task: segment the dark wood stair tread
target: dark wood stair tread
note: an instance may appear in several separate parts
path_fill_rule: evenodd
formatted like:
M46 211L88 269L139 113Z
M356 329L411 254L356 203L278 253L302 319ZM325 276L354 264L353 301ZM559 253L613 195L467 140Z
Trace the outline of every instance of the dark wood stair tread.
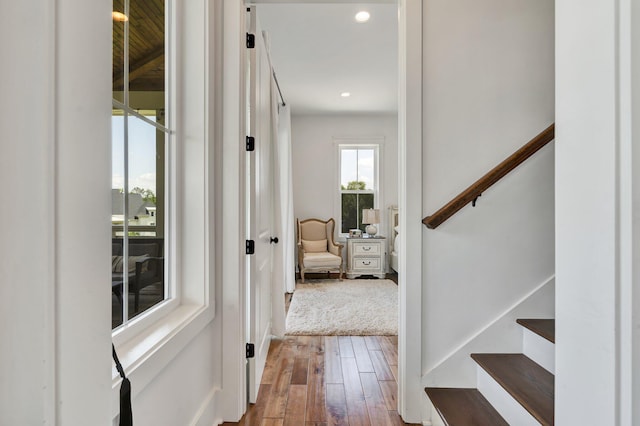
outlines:
M554 425L554 376L542 367L523 354L471 354L471 357L530 413L543 425Z
M517 319L516 322L537 334L555 344L555 319Z
M425 388L425 391L447 426L508 426L508 424L477 389L449 388Z

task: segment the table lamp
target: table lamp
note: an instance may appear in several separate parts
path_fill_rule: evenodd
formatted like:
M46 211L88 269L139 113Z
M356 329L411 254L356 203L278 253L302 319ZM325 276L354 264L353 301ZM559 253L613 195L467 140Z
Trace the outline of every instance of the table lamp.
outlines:
M362 214L363 219L362 220L362 224L367 224L365 230L368 235L373 236L377 233L377 229L376 224L380 223L380 214L379 209L375 209L371 208L372 209L363 209Z

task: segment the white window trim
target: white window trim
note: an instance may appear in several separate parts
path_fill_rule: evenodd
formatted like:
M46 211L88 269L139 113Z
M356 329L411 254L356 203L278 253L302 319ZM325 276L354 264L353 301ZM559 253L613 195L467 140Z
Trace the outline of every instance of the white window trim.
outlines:
M341 233L342 225L341 197L342 191L340 190L341 164L341 149L358 149L373 148L375 152L374 179L375 185L375 189L371 191L374 195L374 208L379 209L383 204L384 206L382 185L383 179L383 157L385 136L358 136L356 137L334 137L333 140L337 168L334 174L334 188L336 188L336 194L334 200L334 216L336 219L336 229L338 241L344 242L348 233ZM383 229L385 218L381 216L381 222L378 229Z
M167 245L170 294L174 297L144 312L112 335L115 346L126 373L133 384L133 397L141 392L163 369L215 316L215 241L213 228L214 210L214 144L208 141L215 141L213 69L214 62L209 46L214 36L214 8L217 12L219 7L204 0L193 2L181 2L169 0L167 4L168 16L166 27L169 34L167 48L168 88L179 87L181 91L168 99L169 122L166 127L177 130L168 136L169 161L165 175L168 200ZM114 366L112 370L112 417L119 414L119 388L121 380ZM186 31L176 31L176 22L190 22ZM181 51L179 57L182 63L176 63L174 53L179 42ZM176 41L176 34L180 34L180 39Z

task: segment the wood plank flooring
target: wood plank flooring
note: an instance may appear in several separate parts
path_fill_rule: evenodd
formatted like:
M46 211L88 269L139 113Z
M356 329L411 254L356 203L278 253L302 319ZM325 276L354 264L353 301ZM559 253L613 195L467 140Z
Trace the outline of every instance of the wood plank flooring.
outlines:
M397 336L289 336L283 339L272 340L256 403L251 405L239 423L227 422L223 425L258 426L327 426L331 425L352 426L388 426L405 425L397 411Z

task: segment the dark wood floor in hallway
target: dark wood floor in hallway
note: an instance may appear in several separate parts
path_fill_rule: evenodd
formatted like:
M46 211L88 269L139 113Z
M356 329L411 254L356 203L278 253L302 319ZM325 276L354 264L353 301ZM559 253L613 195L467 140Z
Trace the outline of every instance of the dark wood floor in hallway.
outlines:
M224 423L224 425L278 426L371 425L405 425L397 411L397 336L288 336L282 340L272 340L256 404L252 404L240 423Z

